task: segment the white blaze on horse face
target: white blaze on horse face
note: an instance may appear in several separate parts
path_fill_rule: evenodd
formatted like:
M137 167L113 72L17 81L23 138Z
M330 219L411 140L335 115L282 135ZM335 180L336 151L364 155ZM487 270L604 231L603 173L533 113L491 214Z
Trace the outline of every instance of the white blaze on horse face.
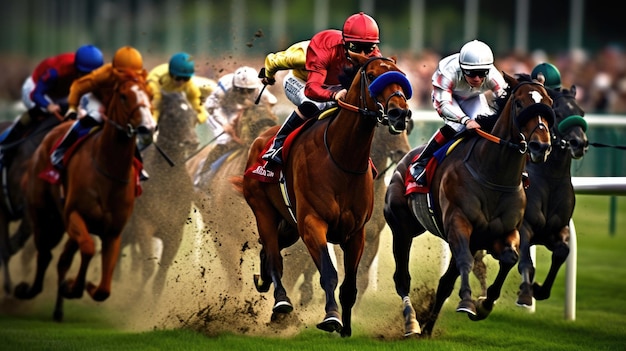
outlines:
M156 127L156 123L151 113L151 109L150 108L151 104L150 99L147 93L137 85L133 85L132 89L135 93L137 95L138 101L141 107L139 109L142 116L142 121L141 125L151 131L153 131Z
M542 101L543 97L543 95L539 92L535 90L534 90L529 93L531 96L531 98L536 102L534 103L539 103Z

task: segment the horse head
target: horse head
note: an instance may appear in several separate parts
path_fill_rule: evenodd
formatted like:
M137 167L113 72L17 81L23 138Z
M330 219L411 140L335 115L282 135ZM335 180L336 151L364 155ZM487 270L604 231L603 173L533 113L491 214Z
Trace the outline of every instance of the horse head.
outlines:
M545 162L551 151L551 139L550 128L554 125L555 119L555 115L552 108L553 100L541 83L529 81L521 81L505 73L504 77L510 87L508 101L504 109L503 113L509 113L513 120L513 125L504 128L512 128L510 134L511 135L519 134L520 153L528 153L531 162ZM494 132L499 128L499 123L495 123Z
M151 144L156 125L151 113L151 104L145 79L140 75L134 72L125 70L114 72L117 76L117 82L114 87L114 91L109 105L107 118L105 120L129 138L136 136L138 146L140 150Z
M407 101L412 95L412 87L405 74L397 67L395 58L379 57L368 58L363 55L352 55L350 59L360 67L345 98L346 103L358 106L359 112L366 117L374 117L377 122L388 126L390 134L399 134L406 129L407 121L412 117ZM356 89L355 85L359 85L360 89Z
M572 86L569 90L567 89L558 90L547 89L554 102L553 109L555 113L556 121L555 127L553 130L556 142L561 149L569 149L570 154L573 159L579 159L583 157L589 148L589 144L586 133L587 127L587 123L584 118L584 111L578 104L576 100L576 87Z

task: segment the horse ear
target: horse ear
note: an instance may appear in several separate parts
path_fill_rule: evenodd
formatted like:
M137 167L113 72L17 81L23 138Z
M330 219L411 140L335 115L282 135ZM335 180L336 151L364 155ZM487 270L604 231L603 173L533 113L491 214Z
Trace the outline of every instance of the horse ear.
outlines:
M397 65L397 56L394 55L394 56L389 57L395 65L396 63Z

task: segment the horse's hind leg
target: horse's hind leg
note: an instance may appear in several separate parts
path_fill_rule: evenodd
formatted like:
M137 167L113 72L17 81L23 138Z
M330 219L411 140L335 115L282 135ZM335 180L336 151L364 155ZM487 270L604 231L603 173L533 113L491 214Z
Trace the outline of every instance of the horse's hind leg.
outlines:
M428 316L422 323L422 334L429 336L431 335L442 307L445 301L451 294L454 288L456 281L460 274L455 261L454 257L452 257L446 271L442 276L439 281L434 304L432 306Z
M4 290L7 295L11 293L12 285L9 268L9 261L11 256L10 252L10 248L8 228L8 223L4 218L3 220L4 223L0 224L0 265L2 265L3 274L4 278L3 287Z
M544 300L549 298L553 284L556 278L558 272L560 268L567 259L570 251L569 246L566 242L562 241L557 243L553 250L551 258L551 265L548 273L544 281L543 286L536 282L533 285L533 290L535 299L540 300Z

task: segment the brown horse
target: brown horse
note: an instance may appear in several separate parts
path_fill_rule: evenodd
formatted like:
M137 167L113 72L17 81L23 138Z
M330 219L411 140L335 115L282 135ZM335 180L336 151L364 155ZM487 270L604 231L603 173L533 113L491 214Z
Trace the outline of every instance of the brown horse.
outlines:
M51 166L50 153L52 148L71 126L71 122L63 123L48 133L34 154L28 171L26 188L27 214L32 221L34 238L38 252L35 277L33 285L23 282L15 288L15 297L22 299L32 299L42 291L45 272L52 258L52 250L62 239L64 232L69 234L57 265L58 281L57 297L53 317L57 321L63 321L63 299L68 298L81 298L85 289L94 301L105 301L111 293L111 278L118 258L121 240L120 235L131 214L138 191L138 177L133 166L137 137L144 146L151 142L155 124L150 112L150 104L144 79L129 72L120 77L106 110L103 127L82 142L69 159L59 184L51 184L38 176ZM85 281L90 262L95 253L95 243L90 234L100 236L102 247L101 281L98 285ZM73 279L65 279L77 250L81 252L81 262L77 276Z
M366 225L366 243L359 267L357 282L359 294L358 299L363 296L364 292L368 289L370 281L370 272L379 249L381 233L386 226L386 222L383 213L383 207L387 184L385 178L391 168L411 149L406 131L398 135L391 134L384 128L376 128L372 144L371 157L372 163L379 172L374 182L374 207L370 221ZM313 299L313 291L314 277L318 271L303 242L299 241L285 250L285 263L290 269L285 270L283 279L284 285L289 289L295 287L299 278L303 275L303 280L299 288L300 294L300 304L307 305ZM336 262L340 263L342 259L338 257ZM336 251L336 255L340 255L341 251Z
M183 94L163 92L158 125L157 144L173 164L171 166L155 147L148 147L143 152L144 166L150 170L150 180L144 183L142 195L136 200L133 213L122 234L122 247L131 246L131 272L141 273L141 294L145 291L148 280L154 275L152 290L155 297L160 296L164 288L168 270L173 263L183 239L183 234L193 200L193 187L185 166L185 160L188 154L192 152L197 145L197 136L195 132L196 114ZM154 239L161 239L162 247L160 259L153 259L155 254ZM116 279L121 278L119 268L116 272Z
M530 177L530 185L526 191L527 203L523 224L520 229L520 257L518 268L522 278L517 304L524 307L532 307L532 297L540 301L549 298L551 289L559 269L569 256L569 238L570 234L569 223L575 207L575 195L571 180L571 160L583 158L590 144L585 133L587 126L582 108L576 102L576 89L573 85L570 90L564 89L559 91L547 89L553 100L556 122L552 129L555 145L546 163L531 163L526 166ZM543 245L552 252L551 266L542 286L534 280L535 269L529 249L532 245Z
M393 235L393 251L396 267L394 278L397 293L404 300L405 336L420 333L420 326L409 297L410 288L409 257L412 240L427 230L447 241L452 253L448 268L439 281L435 299L428 314L420 320L422 327L421 333L430 336L444 302L450 295L460 274L461 280L459 295L461 299L456 312L466 312L471 320L479 320L487 317L500 294L502 286L507 275L517 262L520 242L519 230L527 201L520 179L528 156L532 162L544 162L551 150L551 138L549 128L554 122L554 113L551 108L552 100L541 84L530 82L520 82L512 76L503 74L509 85L506 102L490 134L480 131L475 133L485 137L472 136L470 132L442 161L434 172L429 193L412 193L406 198L405 193L405 180L407 165L420 148L412 150L399 164L387 190L384 213ZM479 250L485 250L499 261L499 271L485 298L473 301L469 280L474 260L474 254Z
M379 57L370 59L360 56L354 58L360 66L344 100L339 103L341 108L336 115L305 125L293 143L284 165L286 205L279 183L264 182L246 175L243 181L244 197L255 215L262 248L260 254L260 276L255 276L255 284L258 292L267 292L274 285L273 319L292 311L293 307L282 284L283 264L280 251L302 238L321 275L320 282L326 297L325 318L316 327L327 332L339 331L343 337L352 335L351 317L357 294L356 276L365 242L365 225L371 217L373 206L373 175L369 161L374 131L378 123L389 123L389 131L397 134L404 130L410 114L407 100L412 94L410 84L393 59ZM338 277L327 247L328 242L341 245L344 255L344 279L338 296L344 313L340 314L335 295ZM259 162L260 154L276 131L275 127L262 134L251 146L247 166L248 170Z
M24 192L21 185L22 179L27 167L29 159L48 131L60 123L59 119L51 115L47 115L42 112L31 124L26 131L24 137L20 139L2 146L4 155L4 165L0 171L2 175L2 188L0 192L2 199L0 206L0 262L3 266L3 274L4 278L3 289L9 295L12 289L12 282L9 269L9 259L24 246L25 241L30 238L32 232L28 221L22 221L24 214ZM19 220L19 225L14 233L10 233L9 225ZM4 130L12 124L7 121L0 129Z

